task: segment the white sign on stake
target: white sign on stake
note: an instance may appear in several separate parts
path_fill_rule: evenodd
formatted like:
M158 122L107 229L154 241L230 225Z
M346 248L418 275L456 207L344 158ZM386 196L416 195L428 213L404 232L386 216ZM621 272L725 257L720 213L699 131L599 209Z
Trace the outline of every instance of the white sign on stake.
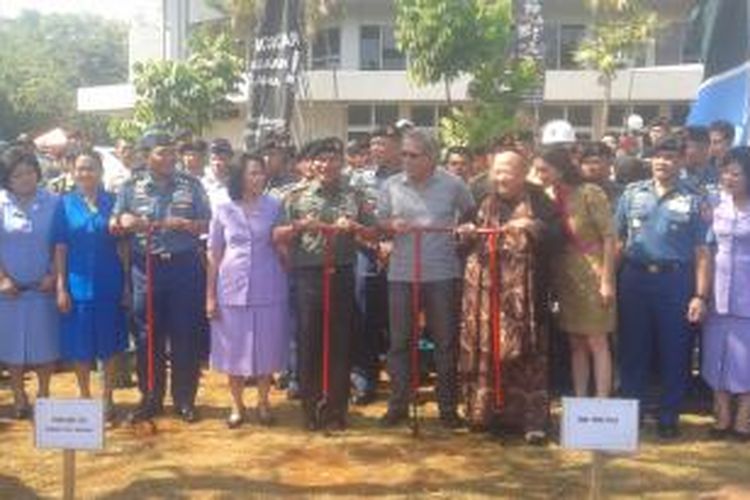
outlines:
M102 400L84 399L37 399L35 406L34 414L35 428L35 444L37 448L72 450L99 450L104 448L104 429L103 404Z
M568 449L621 452L636 452L638 447L639 413L638 400L622 399L594 398L563 398L563 412L561 430L561 447Z

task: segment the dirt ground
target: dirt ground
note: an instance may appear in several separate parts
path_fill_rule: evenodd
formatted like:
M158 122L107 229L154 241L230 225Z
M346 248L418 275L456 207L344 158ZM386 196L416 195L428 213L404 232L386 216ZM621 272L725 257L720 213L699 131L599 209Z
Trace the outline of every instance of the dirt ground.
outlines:
M436 424L434 403L424 405L423 437L414 439L407 427L384 431L377 426L377 417L386 409L382 400L370 407L352 409L351 430L331 437L303 432L298 404L286 401L282 392L273 393L278 424L269 429L258 426L253 420L240 429L230 431L225 426L228 398L224 377L209 373L204 376L198 400L202 421L190 426L168 415L157 420L158 434L148 436L124 424L108 430L106 450L95 453L79 452L77 467L78 493L81 498L130 499L171 498L415 498L586 498L589 454L563 451L555 443L543 448L528 448L519 442L443 430ZM683 437L675 443L660 444L651 431L645 433L641 450L636 456L607 457L604 469L605 498L750 498L750 445L711 442L704 439L711 418L691 414L685 418ZM10 420L12 410L9 390L0 389L0 498L52 498L61 496L61 452L35 450L32 441L32 424ZM73 376L58 373L53 382L53 395L75 396ZM137 399L136 389L118 391L116 398L122 410L130 409ZM247 400L254 405L254 390L248 389Z

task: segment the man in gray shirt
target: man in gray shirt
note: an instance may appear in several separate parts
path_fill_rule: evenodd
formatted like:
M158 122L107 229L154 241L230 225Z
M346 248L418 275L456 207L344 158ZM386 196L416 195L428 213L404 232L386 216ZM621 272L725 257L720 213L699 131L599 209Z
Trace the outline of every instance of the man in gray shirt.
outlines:
M404 171L389 178L383 185L379 195L377 211L381 227L393 236L393 245L388 274L390 333L390 349L388 355L388 368L392 389L388 411L381 420L382 425L388 427L397 425L408 416L410 370L419 368L410 366L410 350L412 321L420 321L412 315L412 288L415 277L414 246L415 232L421 228L453 227L474 209L474 202L468 187L458 178L437 167L439 148L433 136L419 130L409 130L403 136L402 155ZM441 421L445 427L458 428L462 423L456 412L457 401L456 366L458 319L456 282L461 273L454 235L449 232L424 232L421 237L420 302L423 306L429 329L436 343L435 357L438 377L437 396Z

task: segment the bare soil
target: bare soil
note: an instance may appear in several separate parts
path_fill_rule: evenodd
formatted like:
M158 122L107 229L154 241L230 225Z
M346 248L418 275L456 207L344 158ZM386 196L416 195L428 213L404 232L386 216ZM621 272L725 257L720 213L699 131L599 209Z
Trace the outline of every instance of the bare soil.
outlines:
M273 393L277 423L273 428L260 427L254 417L239 430L228 430L225 423L229 398L224 377L208 372L203 378L198 399L201 422L188 426L168 413L156 421L157 433L152 435L123 423L108 430L105 451L77 453L77 494L82 498L128 499L249 498L572 498L586 498L590 457L587 453L563 451L555 443L541 448L529 448L520 441L443 430L437 425L434 403L423 405L422 437L413 438L407 427L383 431L376 422L386 407L382 399L367 408L352 408L350 431L330 436L303 431L298 403L287 401L280 390ZM684 418L683 436L674 443L662 443L648 430L644 433L642 448L636 456L607 456L604 468L605 498L750 498L750 445L706 440L710 417L690 415ZM32 442L32 423L13 421L10 390L0 390L0 498L53 498L61 496L62 452L36 450ZM71 398L76 392L72 374L57 374L53 381L53 395ZM136 389L117 391L116 398L123 414L138 401ZM248 387L247 400L254 409L255 391Z

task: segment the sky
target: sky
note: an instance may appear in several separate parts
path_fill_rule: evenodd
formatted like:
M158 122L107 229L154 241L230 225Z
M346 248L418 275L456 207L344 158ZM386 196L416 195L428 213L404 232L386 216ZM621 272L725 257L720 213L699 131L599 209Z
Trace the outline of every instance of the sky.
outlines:
M137 8L137 2L129 0L0 0L0 17L14 17L24 10L36 10L42 13L88 13L125 21L130 20Z

